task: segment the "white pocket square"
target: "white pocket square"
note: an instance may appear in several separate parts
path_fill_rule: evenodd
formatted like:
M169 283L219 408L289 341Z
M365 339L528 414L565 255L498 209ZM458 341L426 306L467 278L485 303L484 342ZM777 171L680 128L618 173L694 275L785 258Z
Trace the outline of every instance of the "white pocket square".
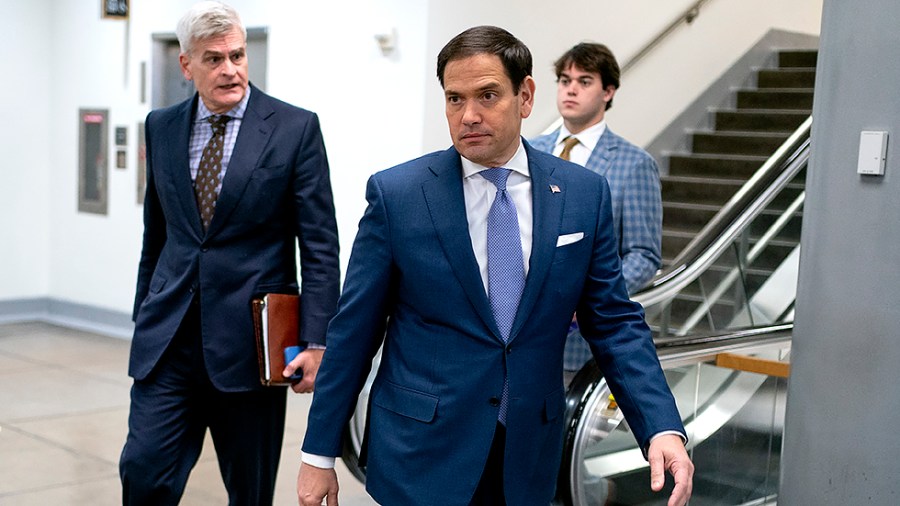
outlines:
M560 235L557 240L556 247L560 247L580 241L584 236L583 232Z

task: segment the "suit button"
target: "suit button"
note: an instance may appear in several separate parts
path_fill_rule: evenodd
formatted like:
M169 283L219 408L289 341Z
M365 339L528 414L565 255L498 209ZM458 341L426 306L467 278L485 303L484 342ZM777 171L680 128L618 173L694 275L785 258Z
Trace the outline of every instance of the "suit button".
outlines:
M205 253L206 252L208 252L209 248L207 247L203 247L202 246L201 251Z
M494 407L499 407L501 403L500 399L496 397L491 397L489 400L489 404Z
M506 351L507 354L510 354L512 350L511 346L507 346L505 351Z

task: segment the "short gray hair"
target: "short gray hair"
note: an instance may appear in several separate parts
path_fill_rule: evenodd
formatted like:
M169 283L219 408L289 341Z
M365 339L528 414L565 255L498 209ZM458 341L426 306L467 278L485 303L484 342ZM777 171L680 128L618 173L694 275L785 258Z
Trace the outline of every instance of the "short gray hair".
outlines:
M236 28L240 29L246 42L247 32L236 10L230 6L218 1L204 1L196 4L187 12L183 16L178 23L176 33L182 53L189 53L193 48L193 44L198 41L225 34Z

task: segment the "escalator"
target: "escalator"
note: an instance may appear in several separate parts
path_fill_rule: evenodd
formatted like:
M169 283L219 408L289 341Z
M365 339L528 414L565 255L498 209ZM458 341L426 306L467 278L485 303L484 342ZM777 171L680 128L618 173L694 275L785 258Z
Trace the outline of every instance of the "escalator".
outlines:
M733 505L768 504L777 492L782 425L786 383L784 378L737 371L716 366L716 358L725 354L751 354L777 361L788 357L792 324L787 323L657 342L660 359L689 436L688 450L695 465L692 505ZM673 484L670 476L663 492L655 494L650 491L649 469L607 387L593 361L580 371L569 387L566 441L558 483L559 503L570 505L665 505Z
M808 163L811 117L792 134L668 267L656 277L649 288L633 297L644 305L663 367L690 438L688 448L696 468L692 505L773 505L777 491L786 378L716 366L717 359L725 354L749 356L771 363L785 363L789 358L800 245L785 248L799 221L805 193L796 190ZM609 505L665 505L667 494L652 494L649 489L649 470L596 365L591 361L575 376L568 389L566 444L559 479L559 502L568 505L603 505L610 499L606 490L614 490ZM768 275L759 277L761 261L767 265Z
M670 264L634 299L643 304L666 376L675 397L690 439L688 448L696 467L692 505L774 505L777 488L786 377L717 366L717 359L728 354L750 357L772 364L785 363L789 358L799 250L796 239L803 202L802 181L809 158L811 117L806 120L731 198ZM650 494L649 470L596 365L591 360L568 384L566 441L558 483L558 502L565 505L642 504L666 504L667 493ZM354 475L364 482L365 472L356 464L364 430L369 387L375 374L371 373L346 431L344 460Z

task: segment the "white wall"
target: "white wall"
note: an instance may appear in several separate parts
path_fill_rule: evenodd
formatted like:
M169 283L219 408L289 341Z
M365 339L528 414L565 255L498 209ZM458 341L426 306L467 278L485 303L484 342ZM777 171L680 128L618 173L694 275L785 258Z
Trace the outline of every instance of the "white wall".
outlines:
M47 192L49 185L51 140L50 127L50 63L46 58L50 53L50 25L46 14L50 9L50 0L37 0L28 2L15 2L4 8L4 15L0 17L0 32L6 35L0 47L0 61L4 62L6 74L0 81L0 153L0 245L0 299L46 296L49 289L49 231L51 199ZM77 125L74 112L67 122L72 126Z
M55 2L47 14L51 19L52 46L41 59L49 64L51 108L49 134L57 145L50 154L50 193L52 197L50 228L49 295L55 298L109 309L126 310L134 285L137 247L140 243L139 209L136 203L136 170L135 166L136 124L145 114L145 108L139 104L136 67L138 60L124 50L128 44L126 22L100 19L98 6L88 0ZM108 216L78 212L78 108L109 108L108 193ZM114 126L128 126L129 170L115 169Z
M692 101L772 28L818 35L822 0L710 0L692 25L684 25L624 77L608 118L613 130L639 145L646 145ZM538 135L558 118L555 102L556 88L553 61L570 47L582 41L600 42L608 45L622 65L696 1L692 0L570 0L568 11L561 8L559 3L545 0L518 0L513 11L510 2L484 2L480 0L457 0L453 2L433 2L429 18L429 52L433 58L451 37L468 27L480 24L492 24L504 27L530 47L534 58L534 75L537 85L535 109L523 128L526 137ZM443 119L443 105L439 86L430 86L426 106L426 150L443 148L450 142ZM434 62L428 70L434 75Z
M480 0L458 0L453 2L433 1L429 19L430 30L428 35L429 51L433 60L448 40L466 28L477 25L490 24L505 28L527 45L532 52L534 65L534 76L537 86L534 109L531 116L523 125L524 133L528 138L539 134L558 117L555 103L556 89L553 62L570 47L581 41L590 40L607 43L614 52L624 52L620 47L637 47L649 40L694 0L573 0L566 3L568 10L562 8L560 3L546 0L521 0L514 2L484 2ZM426 104L426 149L440 149L450 143L444 118L442 95L435 76L435 61L429 68L432 81Z
M114 311L130 311L142 228L140 207L136 203L136 126L150 109L140 102L139 68L144 61L150 69L151 34L173 31L178 19L194 0L132 0L130 21L102 20L97 0L40 0L14 3L6 9L0 28L15 36L16 44L2 45L13 78L4 80L3 118L20 118L20 123L0 122L3 155L0 170L0 234L11 245L0 249L0 302L35 297L46 297ZM331 164L344 264L364 206L363 191L367 175L428 151L448 147L442 94L434 73L436 52L456 33L475 24L497 24L510 30L533 49L538 88L536 109L524 129L528 137L537 134L556 118L553 60L567 48L585 38L608 43L623 62L693 1L689 0L575 1L575 17L547 0L520 0L512 2L398 0L323 2L307 0L232 0L248 27L269 27L268 93L319 113ZM794 0L784 7L778 0L711 0L696 23L673 38L674 49L664 49L628 75L610 117L615 129L639 143L647 142L715 77L772 27L817 33L822 0ZM110 109L110 158L114 157L112 133L116 125L128 127L128 169L109 168L109 215L77 213L77 111L81 106ZM396 28L398 48L391 55L382 55L373 36ZM36 200L34 214L22 212ZM671 52L685 54L677 63Z
M178 19L193 1L132 2L131 21L102 20L95 0L53 1L53 9L42 9L46 1L15 5L25 11L4 17L8 32L17 33L12 27L24 27L34 43L29 53L18 55L12 46L7 46L21 70L36 67L24 92L22 81L7 80L17 87L4 94L22 93L39 98L37 106L20 100L5 117L29 117L29 125L3 125L2 139L15 145L14 157L5 156L0 183L5 209L2 220L4 236L16 238L12 248L0 250L1 269L0 300L43 296L105 309L129 312L131 306L142 231L141 208L136 202L136 165L137 123L143 121L150 104L140 104L139 68L145 60L149 70L152 33L173 32ZM364 205L363 188L368 174L417 155L421 147L422 87L419 83L424 63L425 5L414 0L386 0L374 5L364 1L329 3L272 0L267 2L233 1L248 27L269 27L268 93L319 113L330 159L345 262ZM77 110L82 107L109 108L110 160L114 160L113 129L119 125L128 127L128 169L109 168L109 208L106 216L77 212ZM399 33L397 49L387 57L381 53L373 35L395 28ZM33 194L42 200L36 216L23 223L20 211ZM11 173L14 167L34 166L42 174ZM41 132L21 141L21 132ZM58 145L49 150L49 138Z
M608 115L609 122L617 132L638 145L646 145L690 103L772 28L814 35L818 35L821 22L822 0L712 0L703 7L698 18L690 25L685 25L673 34L664 46L653 52L622 78L622 86ZM624 39L623 49L612 48L620 57L622 63L640 48Z

